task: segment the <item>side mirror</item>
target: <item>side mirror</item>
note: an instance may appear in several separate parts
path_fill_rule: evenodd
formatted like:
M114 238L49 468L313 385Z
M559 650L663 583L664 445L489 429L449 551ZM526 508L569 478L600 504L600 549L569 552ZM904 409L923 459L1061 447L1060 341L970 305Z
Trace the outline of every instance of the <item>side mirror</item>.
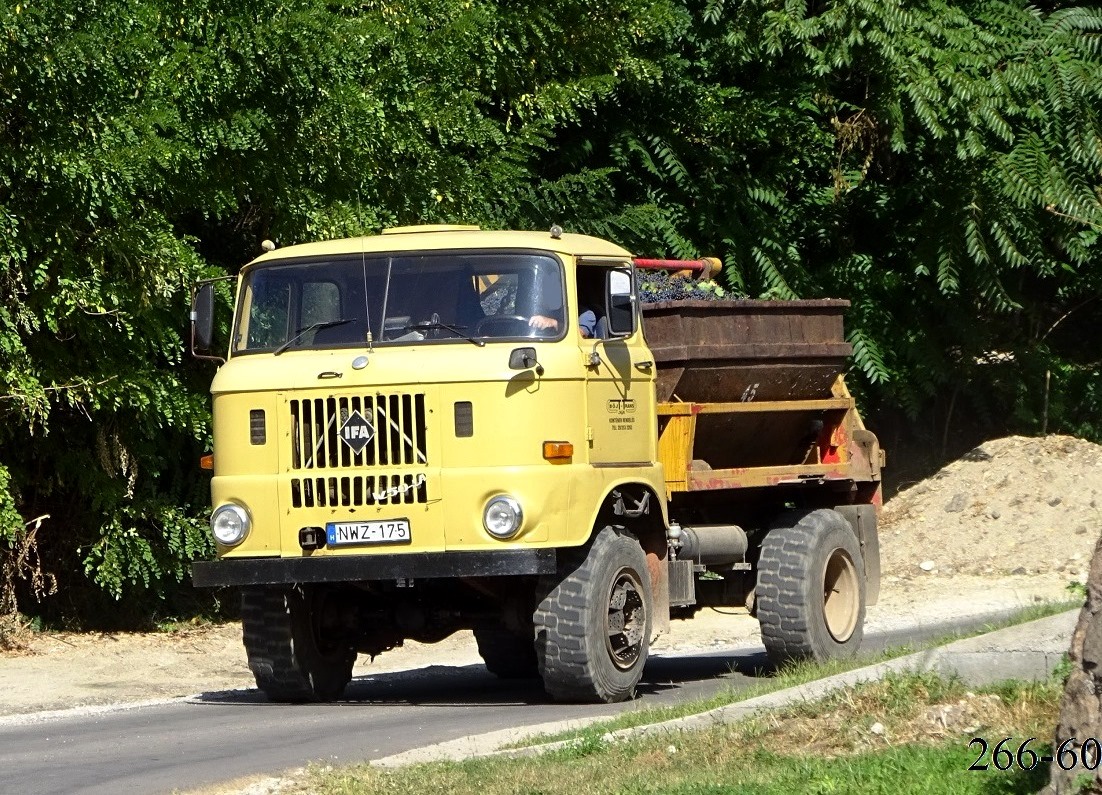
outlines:
M194 295L191 309L192 345L192 351L193 355L210 352L213 342L214 306L214 285L208 282L199 285Z
M606 301L608 325L608 332L611 337L625 337L635 333L636 325L635 298L633 289L631 272L627 270L610 270L607 275L606 288Z
M509 363L509 368L515 370L525 370L535 368L542 370L538 362L536 349L533 347L523 347L514 349L510 352Z

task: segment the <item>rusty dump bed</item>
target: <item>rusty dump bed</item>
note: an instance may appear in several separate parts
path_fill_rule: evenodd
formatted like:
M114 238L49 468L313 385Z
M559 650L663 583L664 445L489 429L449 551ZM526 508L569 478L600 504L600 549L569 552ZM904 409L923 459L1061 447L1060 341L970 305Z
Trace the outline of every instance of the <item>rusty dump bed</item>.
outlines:
M742 300L732 301L670 301L643 305L644 332L658 369L658 401L719 402L757 400L795 400L830 396L832 384L843 369L852 347L844 339L843 314L850 302L830 299L799 301Z
M874 436L865 430L841 376L852 348L845 340L842 319L848 300L773 301L740 300L736 301L674 301L643 305L644 333L656 361L659 426L659 455L666 469L669 492L755 487L815 480L878 481L880 454Z

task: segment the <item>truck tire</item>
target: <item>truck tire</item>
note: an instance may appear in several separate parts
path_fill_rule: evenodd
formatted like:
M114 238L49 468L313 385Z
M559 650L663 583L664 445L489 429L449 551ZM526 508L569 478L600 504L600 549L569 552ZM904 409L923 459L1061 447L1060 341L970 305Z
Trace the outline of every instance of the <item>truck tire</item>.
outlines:
M534 615L538 666L546 691L557 700L613 703L631 698L641 677L649 649L652 608L651 584L646 558L637 539L622 528L609 526L599 531L588 545L560 554L559 574L540 579L540 599Z
M242 614L243 638L249 665L258 686L271 701L289 703L330 701L340 697L351 678L356 653L350 642L337 631L325 627L323 620L326 591L305 586L244 588L242 594Z
M853 657L862 639L865 611L865 584L859 543L848 521L835 510L819 509L803 515L793 522L786 522L769 530L763 541L759 561L755 604L763 641L770 658L775 664L808 659L820 661Z
M532 634L520 635L505 629L476 628L474 633L479 653L489 671L498 677L504 679L527 679L539 677L539 669Z

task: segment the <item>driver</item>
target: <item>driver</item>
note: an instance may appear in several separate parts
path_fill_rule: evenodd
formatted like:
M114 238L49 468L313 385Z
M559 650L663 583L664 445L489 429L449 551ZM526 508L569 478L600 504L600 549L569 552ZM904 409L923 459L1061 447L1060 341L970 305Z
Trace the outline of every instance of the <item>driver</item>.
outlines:
M528 321L529 327L538 330L552 330L557 331L559 327L559 322L556 318L542 314L535 314L530 317Z
M603 284L604 271L578 272L579 330L583 338L604 338L606 334L606 324L604 314L602 283ZM538 330L548 330L557 331L559 327L559 320L549 314L533 314L528 321L529 327Z
M604 337L604 316L598 316L596 309L583 306L578 318L580 332L583 338ZM559 327L559 321L551 316L537 314L530 317L528 321L529 327L538 330L548 330L557 331Z

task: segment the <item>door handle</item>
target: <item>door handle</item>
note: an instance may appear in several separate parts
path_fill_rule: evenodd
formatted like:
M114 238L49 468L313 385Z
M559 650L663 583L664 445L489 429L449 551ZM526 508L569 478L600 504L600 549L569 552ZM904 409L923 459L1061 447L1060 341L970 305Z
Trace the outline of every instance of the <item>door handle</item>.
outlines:
M651 370L654 365L653 361L639 361L634 364L635 368L640 370L647 371Z

